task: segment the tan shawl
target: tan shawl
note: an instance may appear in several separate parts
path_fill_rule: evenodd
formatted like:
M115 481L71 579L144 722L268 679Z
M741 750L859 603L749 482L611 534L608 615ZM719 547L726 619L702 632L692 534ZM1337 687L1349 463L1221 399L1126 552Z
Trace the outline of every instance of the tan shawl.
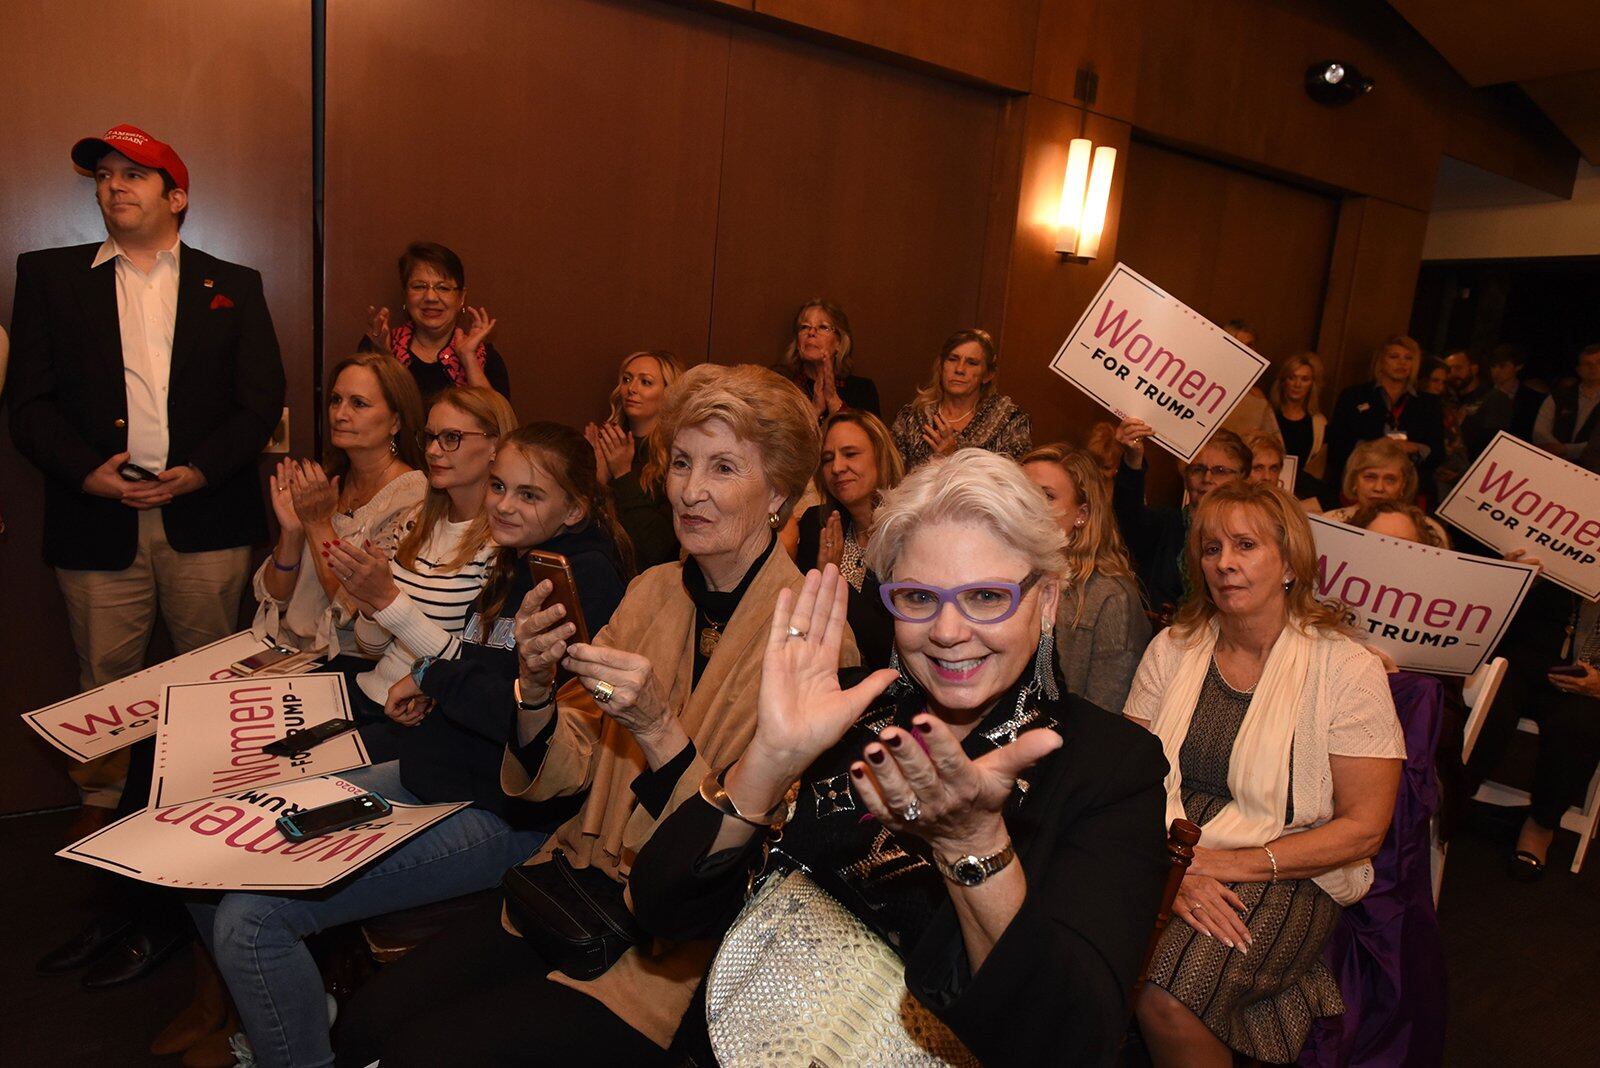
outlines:
M596 636L595 643L648 656L697 753L663 811L662 819L697 790L709 770L726 768L740 756L754 733L757 696L766 639L779 590L798 587L804 579L782 548L775 548L740 602L692 693L695 608L683 586L681 563L664 564L647 571L632 583L608 625ZM630 784L648 765L629 731L604 715L584 690L569 686L558 697L555 728L544 762L530 774L509 749L502 762L501 785L507 794L534 802L589 791L581 810L554 833L530 863L541 862L560 847L576 867L593 866L624 881L638 853L659 822L637 801ZM582 983L554 970L549 979L591 995L662 1048L667 1047L715 950L714 942L674 943L658 941L631 949L600 978ZM840 665L856 666L860 656L848 630Z

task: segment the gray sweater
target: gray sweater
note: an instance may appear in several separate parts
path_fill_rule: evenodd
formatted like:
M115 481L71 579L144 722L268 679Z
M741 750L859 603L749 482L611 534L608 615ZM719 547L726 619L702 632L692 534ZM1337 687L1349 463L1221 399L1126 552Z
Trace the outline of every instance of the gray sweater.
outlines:
M1075 590L1063 588L1055 629L1057 657L1069 692L1077 694L1109 712L1121 714L1135 672L1153 632L1135 583L1127 578L1113 578L1093 573L1084 588L1084 601L1081 613L1075 613L1078 598Z

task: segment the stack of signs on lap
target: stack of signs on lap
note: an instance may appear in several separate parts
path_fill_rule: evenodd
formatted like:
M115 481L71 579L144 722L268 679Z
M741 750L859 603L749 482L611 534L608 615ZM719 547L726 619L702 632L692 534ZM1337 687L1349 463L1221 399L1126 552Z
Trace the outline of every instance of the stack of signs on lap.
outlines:
M1543 565L1545 577L1589 600L1600 599L1600 477L1501 431L1458 481L1436 514L1502 553L1522 548Z
M1475 556L1384 536L1317 516L1309 516L1318 555L1316 598L1337 608L1366 644L1386 651L1401 668L1455 676L1469 676L1491 655L1536 576L1536 568L1530 565Z
M81 763L125 747L154 734L166 687L171 683L236 678L228 666L272 647L248 632L241 632L79 695L24 715L25 721L51 745Z
M60 851L57 855L140 880L173 887L264 892L306 891L328 887L462 808L466 803L415 806L393 803L391 815L300 843L289 842L275 826L280 816L325 805L363 793L360 787L333 776L256 789L137 812Z
M1230 335L1120 262L1065 340L1051 364L1052 369L1120 418L1138 418L1153 427L1153 439L1186 462L1190 462L1269 366L1266 360Z
M262 745L330 719L350 720L352 716L343 675L333 673L279 677L257 677L169 686L159 722L150 804L153 809L250 788L259 789L361 767L370 763L358 731L349 731L291 758L261 752Z

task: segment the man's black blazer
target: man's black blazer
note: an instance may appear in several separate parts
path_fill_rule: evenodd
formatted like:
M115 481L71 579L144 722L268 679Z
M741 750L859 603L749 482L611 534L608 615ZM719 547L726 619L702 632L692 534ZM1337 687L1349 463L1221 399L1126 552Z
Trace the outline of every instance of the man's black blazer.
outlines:
M45 474L44 558L56 568L116 571L130 566L137 550L137 511L123 504L82 492L82 480L109 457L127 449L127 409L114 260L91 269L99 243L24 253L18 260L8 397L12 435L18 449ZM264 540L266 531L256 460L281 415L285 390L284 369L258 271L182 246L168 397L169 429L168 466L194 465L207 477L206 487L175 499L161 510L168 541L181 553L249 545Z

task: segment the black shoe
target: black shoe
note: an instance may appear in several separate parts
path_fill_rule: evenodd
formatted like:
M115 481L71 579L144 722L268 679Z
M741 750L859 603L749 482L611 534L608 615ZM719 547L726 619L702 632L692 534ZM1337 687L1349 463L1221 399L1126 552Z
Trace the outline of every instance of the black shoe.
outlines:
M1538 882L1545 874L1546 864L1531 853L1523 850L1517 850L1507 864L1507 874L1515 880L1526 883Z
M52 950L37 962L36 969L41 975L61 974L89 964L109 951L132 926L132 920L124 915L105 913L94 918L71 939Z
M152 931L136 927L127 932L117 944L84 975L81 985L90 990L103 989L130 983L147 976L188 942L188 934L177 928Z

